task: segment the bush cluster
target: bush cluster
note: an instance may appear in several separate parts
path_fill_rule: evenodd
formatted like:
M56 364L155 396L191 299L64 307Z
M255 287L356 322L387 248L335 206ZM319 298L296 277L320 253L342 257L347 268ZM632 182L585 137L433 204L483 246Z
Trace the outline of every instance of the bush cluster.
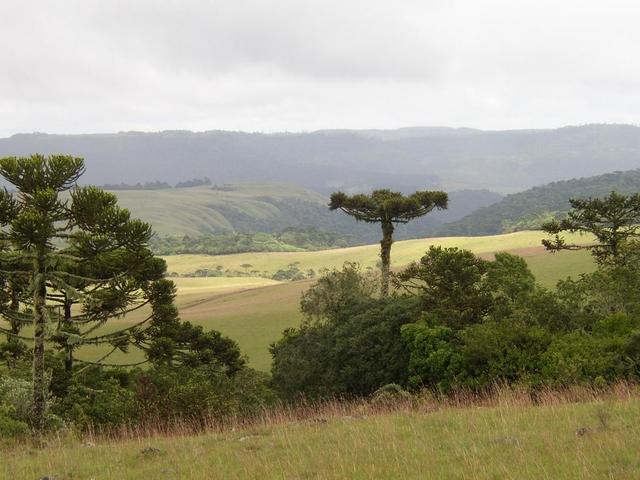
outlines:
M602 266L594 273L559 282L556 290L550 291L537 284L524 259L507 253L499 253L490 262L461 249L432 247L422 258L397 275L395 295L383 300L375 298L365 286L371 281L351 265L329 273L304 295L302 305L307 319L300 328L290 329L271 349L274 361L272 369L273 384L283 398L369 395L386 384L397 384L404 388L417 390L426 388L446 392L461 388L481 391L499 383L518 384L533 389L544 387L558 388L576 384L602 385L622 379L640 380L640 262L630 262L615 266Z

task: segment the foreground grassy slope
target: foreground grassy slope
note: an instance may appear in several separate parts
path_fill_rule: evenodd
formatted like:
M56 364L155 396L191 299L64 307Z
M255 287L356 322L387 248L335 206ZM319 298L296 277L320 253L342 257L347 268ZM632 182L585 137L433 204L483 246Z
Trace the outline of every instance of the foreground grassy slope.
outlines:
M270 368L269 345L278 339L285 328L297 326L302 318L298 306L301 293L311 285L312 280L281 283L266 279L249 277L233 278L214 278L173 278L178 287L177 304L182 318L210 329L217 329L237 341L252 366L265 371ZM508 250L523 256L542 285L552 288L558 280L590 271L594 267L587 252L564 252L551 255L538 246L541 235L533 231L490 237L433 239L396 242L393 253L394 265L398 267L420 257L432 242L450 246L456 245L472 249L487 258L495 251ZM316 252L292 253L267 253L221 256L184 256L166 257L170 268L188 271L222 263L230 269L236 264L255 262L268 271L275 271L293 261L300 261L300 269L340 266L345 260L355 260L372 267L377 260L378 246L371 246ZM130 325L148 315L148 310L143 309L123 320L111 323L103 332ZM89 360L97 359L108 351L107 347L89 347L82 349L78 357ZM142 358L141 352L133 350L126 354L119 352L110 358L119 363L134 362Z
M94 439L95 447L78 440L54 440L41 450L22 447L4 448L0 477L15 480L42 478L46 475L60 479L119 479L160 478L201 480L222 479L303 479L487 479L637 479L640 475L640 401L636 398L532 406L515 402L500 402L495 406L452 409L434 407L370 415L349 411L322 412L298 422L268 421L262 425L193 436L137 438L122 441Z

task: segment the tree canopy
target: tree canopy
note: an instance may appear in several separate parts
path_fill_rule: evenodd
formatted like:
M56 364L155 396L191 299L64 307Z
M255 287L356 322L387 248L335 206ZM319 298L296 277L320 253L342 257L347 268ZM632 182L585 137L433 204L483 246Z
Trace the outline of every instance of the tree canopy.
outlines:
M370 195L360 194L350 196L342 192L336 192L331 195L329 206L330 210L340 210L360 221L371 223L380 223L383 235L381 242L381 293L383 297L388 295L389 289L390 255L393 240L394 224L406 223L413 219L423 216L435 209L446 209L448 205L448 195L441 191L418 191L410 195L406 196L399 192L394 192L388 189L379 189L373 191Z
M615 262L619 261L624 251L625 243L640 236L640 194L624 195L612 191L608 196L603 198L571 199L570 203L572 208L563 220L554 220L543 225L542 229L551 236L541 242L549 251L587 249L591 251L596 261L600 263ZM572 233L577 232L594 236L597 243L585 245L567 243L562 235L564 231Z

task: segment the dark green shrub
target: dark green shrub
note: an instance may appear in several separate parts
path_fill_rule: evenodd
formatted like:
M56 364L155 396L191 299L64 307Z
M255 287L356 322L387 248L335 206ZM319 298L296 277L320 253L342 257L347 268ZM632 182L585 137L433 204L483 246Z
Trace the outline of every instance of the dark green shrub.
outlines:
M412 387L417 388L428 386L446 390L450 387L451 377L450 366L457 349L455 331L448 327L439 325L433 326L425 322L403 325L402 330L402 337L407 344L410 353L408 366L409 378L409 383Z
M307 325L300 328L286 331L284 337L272 346L273 364L272 371L273 383L276 389L284 398L291 399L301 395L309 397L326 397L348 395L368 395L383 385L391 383L406 384L409 352L399 333L402 325L412 322L416 319L418 302L412 298L399 298L376 301L355 307L348 313L344 313L338 321L322 324Z
M7 405L0 405L0 439L17 438L27 435L30 431L29 425L25 422L16 419L16 413L14 407Z
M197 423L204 422L211 417L222 418L236 415L257 413L264 406L273 402L273 395L267 384L268 377L245 367L231 376L212 365L202 365L197 367L177 366L158 366L148 371L140 373L136 380L135 397L137 416L140 420L169 420L188 419Z
M116 426L133 421L134 405L134 395L132 391L121 386L116 378L105 378L98 382L93 382L91 386L75 382L70 385L65 396L58 401L54 408L56 413L79 428L93 427Z
M403 327L403 336L409 345L410 353L409 369L411 384L415 387L433 387L446 391L454 387L465 387L475 389L482 389L499 382L536 384L541 381L542 357L551 340L550 335L543 329L510 322L490 322L474 325L457 332L450 328L421 322Z

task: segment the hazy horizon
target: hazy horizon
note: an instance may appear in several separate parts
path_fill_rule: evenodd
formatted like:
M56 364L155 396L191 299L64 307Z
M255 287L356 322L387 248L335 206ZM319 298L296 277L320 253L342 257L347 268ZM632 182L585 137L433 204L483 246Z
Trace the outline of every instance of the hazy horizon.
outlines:
M473 131L486 133L499 132L546 131L593 126L627 126L640 128L640 123L594 122L593 123L573 124L545 127L530 127L495 129L484 129L471 126L425 125L409 125L392 128L320 128L312 130L281 130L269 131L230 129L221 128L197 130L181 128L169 128L158 130L127 130L105 131L62 132L30 131L16 132L6 135L0 135L0 138L8 138L18 135L57 135L61 136L68 135L107 135L140 133L141 134L155 134L173 132L184 132L198 134L216 132L274 135L295 135L328 132L376 132L390 132L406 130L433 129L445 129L457 131Z

